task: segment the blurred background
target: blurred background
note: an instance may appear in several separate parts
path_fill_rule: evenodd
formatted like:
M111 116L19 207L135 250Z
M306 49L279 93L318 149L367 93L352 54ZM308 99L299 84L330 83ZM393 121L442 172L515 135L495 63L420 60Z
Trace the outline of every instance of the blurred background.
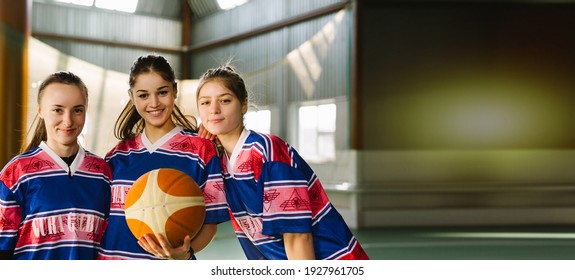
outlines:
M37 87L52 71L69 70L83 78L90 91L88 118L81 141L84 147L102 157L117 142L112 133L115 120L128 99L128 72L135 58L152 52L166 57L177 72L179 90L178 105L189 115L196 116L195 85L203 71L231 60L245 77L253 101L246 119L248 128L278 135L294 146L314 168L333 202L373 259L575 259L575 130L572 123L575 118L575 1L567 0L400 0L251 0L229 1L205 0L0 0L0 163L2 167L17 153L36 112ZM211 259L244 258L229 225L221 226L216 241L197 256Z

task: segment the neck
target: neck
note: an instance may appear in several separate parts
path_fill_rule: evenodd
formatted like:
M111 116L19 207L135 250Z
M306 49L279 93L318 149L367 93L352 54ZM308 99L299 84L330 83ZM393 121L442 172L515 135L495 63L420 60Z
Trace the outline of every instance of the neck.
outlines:
M161 127L156 127L149 125L150 126L145 126L144 131L145 134L148 139L152 144L154 143L169 132L174 128L177 126L173 123L169 123Z
M221 134L217 136L225 151L228 156L232 156L231 155L240 137L243 130L243 126L239 129L231 133L225 134Z
M69 157L73 155L78 154L77 153L79 149L79 144L76 142L73 143L68 145L58 144L53 142L47 141L46 140L46 145L60 157Z

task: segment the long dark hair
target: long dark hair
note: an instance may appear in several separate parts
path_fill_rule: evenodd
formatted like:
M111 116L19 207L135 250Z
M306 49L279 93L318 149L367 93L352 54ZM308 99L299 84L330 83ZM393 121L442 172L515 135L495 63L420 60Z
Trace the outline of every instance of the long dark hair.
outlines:
M163 57L158 55L141 56L135 61L130 70L129 81L130 89L134 86L136 79L140 74L153 72L158 74L166 81L172 83L173 89L177 93L177 85L174 72L167 60ZM142 118L137 112L134 104L130 99L122 111L115 124L114 134L117 139L122 140L131 139L143 131L145 124ZM192 116L188 116L184 115L176 104L174 104L174 109L172 113L172 119L175 124L197 132L196 119Z
M52 74L45 79L41 84L38 91L37 102L38 106L40 106L46 87L52 84L57 83L70 85L77 86L85 97L86 103L87 105L88 101L88 90L85 84L79 77L72 73L67 71L61 71ZM36 123L33 135L31 141L27 144L23 145L20 152L24 152L36 147L39 146L42 141L47 141L47 133L44 120L37 114L34 119L30 128L34 127L34 123ZM27 135L30 133L29 129Z

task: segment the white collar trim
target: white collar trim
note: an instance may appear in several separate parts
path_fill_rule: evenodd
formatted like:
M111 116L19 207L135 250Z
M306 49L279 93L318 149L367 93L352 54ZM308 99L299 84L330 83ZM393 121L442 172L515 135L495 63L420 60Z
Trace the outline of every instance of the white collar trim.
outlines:
M146 137L145 130L141 133L142 141L143 145L145 146L149 153L153 153L175 135L182 131L183 127L177 126L163 136L154 143L153 142L153 145L147 136Z
M240 153L245 142L250 134L250 131L244 128L235 146L231 155L231 157L228 157L228 172L233 175L233 168L235 164L235 162ZM226 155L227 157L227 153L225 153Z
M79 145L79 148L76 156L70 166L67 165L62 158L55 153L44 141L42 141L39 146L39 147L47 153L60 167L68 172L71 176L75 174L75 173L79 168L85 156L85 151L81 145Z

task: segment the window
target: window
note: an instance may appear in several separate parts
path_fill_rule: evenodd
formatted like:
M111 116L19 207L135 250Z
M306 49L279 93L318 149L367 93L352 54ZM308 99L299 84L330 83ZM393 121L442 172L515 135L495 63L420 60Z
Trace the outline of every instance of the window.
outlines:
M120 0L122 1L114 0L96 0L95 5L96 7L106 9L120 11L124 12L133 13L136 11L137 3L138 5L138 0Z
M56 2L66 3L78 5L87 6L92 6L94 2L94 0L56 0Z
M244 116L244 123L247 129L253 130L261 133L268 134L270 133L271 123L271 110L260 110L258 111L251 111L247 112Z
M298 115L299 123L298 129L299 145L298 151L306 160L315 161L335 160L335 140L336 118L336 108L335 104L324 104L326 105L308 106L300 106Z
M94 0L55 0L58 2L78 5L91 7L92 6L99 8L119 11L133 13L136 11L138 0Z
M217 0L218 6L219 4L220 9L225 10L231 9L238 6L245 4L248 1L246 0Z

